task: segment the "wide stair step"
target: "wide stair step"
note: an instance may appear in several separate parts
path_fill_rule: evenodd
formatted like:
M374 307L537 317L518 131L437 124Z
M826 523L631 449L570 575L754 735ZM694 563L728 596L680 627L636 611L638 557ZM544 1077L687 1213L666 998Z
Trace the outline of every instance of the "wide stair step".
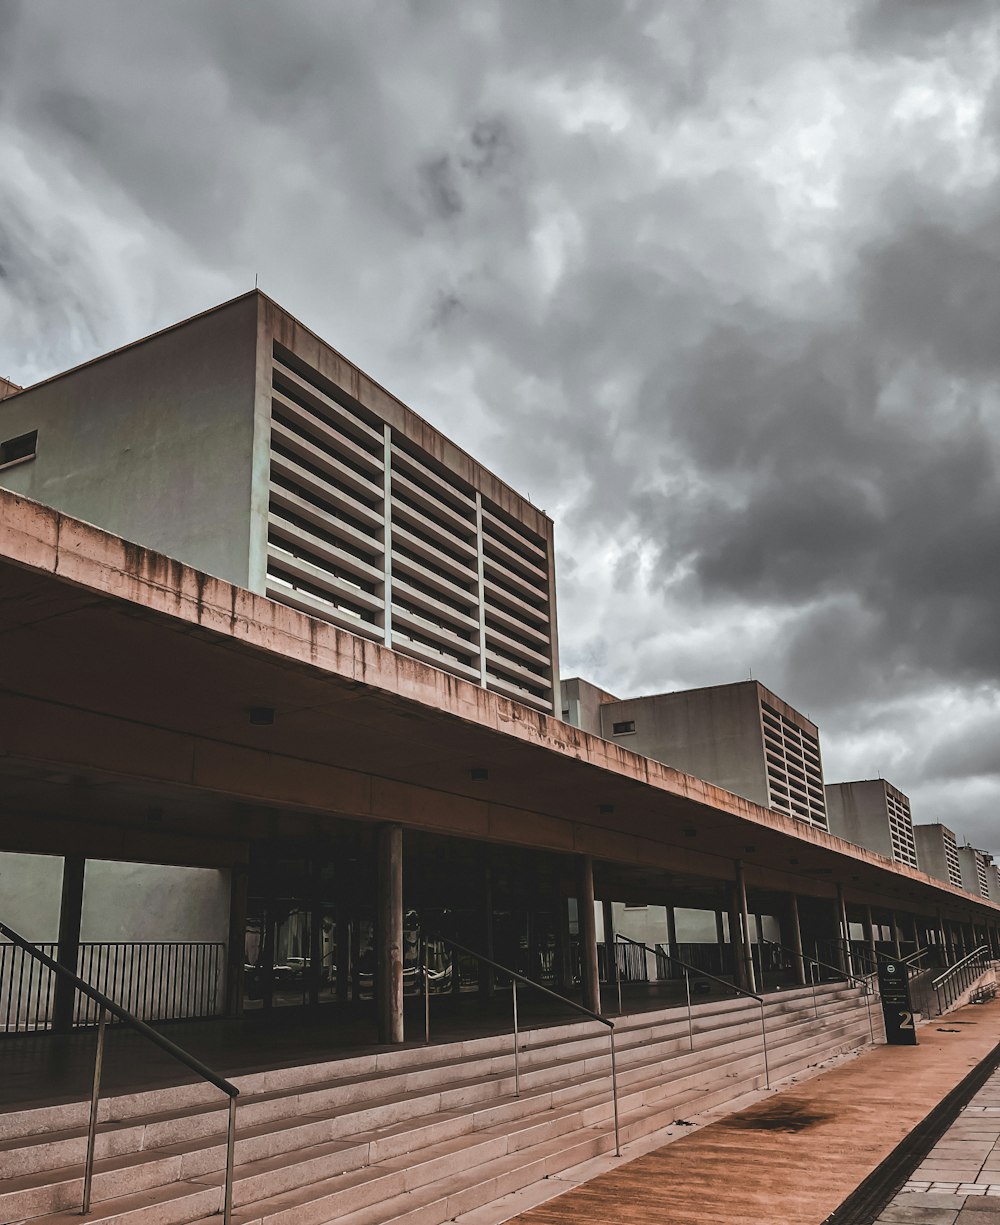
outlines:
M241 1225L321 1225L334 1220L366 1225L399 1220L410 1225L437 1225L602 1153L614 1152L607 1032L587 1023L524 1031L521 1036L521 1097L514 1097L511 1037L406 1049L240 1079L233 1219ZM103 1103L106 1120L99 1128L92 1220L131 1225L173 1225L217 1221L225 1158L225 1102L189 1088ZM690 1022L683 1007L616 1018L621 1142L659 1131L678 1117L728 1103L764 1086L759 1007L746 1001L719 998L693 1007ZM0 1121L1 1221L78 1222L85 1137L82 1106ZM869 1041L868 1010L858 990L839 985L767 997L768 1062L772 1081Z

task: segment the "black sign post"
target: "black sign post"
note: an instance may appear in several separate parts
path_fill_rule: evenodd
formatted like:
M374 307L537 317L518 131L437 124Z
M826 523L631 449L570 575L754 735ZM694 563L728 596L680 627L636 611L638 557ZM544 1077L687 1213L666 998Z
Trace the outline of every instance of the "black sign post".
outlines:
M878 978L884 1018L887 1043L891 1045L917 1045L917 1036L910 995L908 966L903 962L881 960L878 965Z

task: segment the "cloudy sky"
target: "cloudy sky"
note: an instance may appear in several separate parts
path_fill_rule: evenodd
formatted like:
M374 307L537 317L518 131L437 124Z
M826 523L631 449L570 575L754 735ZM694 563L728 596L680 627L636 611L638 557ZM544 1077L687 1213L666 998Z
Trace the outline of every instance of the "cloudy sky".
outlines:
M451 0L302 3L0 0L0 373L26 384L253 287L253 281L556 518L563 666L624 696L756 677L820 723L828 780L886 776L911 796L916 821L943 820L972 841L1000 853L1000 25L996 0Z

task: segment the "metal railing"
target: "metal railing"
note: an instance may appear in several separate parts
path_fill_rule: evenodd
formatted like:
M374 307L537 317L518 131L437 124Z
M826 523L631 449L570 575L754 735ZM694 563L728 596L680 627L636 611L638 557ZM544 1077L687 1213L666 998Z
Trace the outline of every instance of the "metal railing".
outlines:
M977 948L932 980L931 986L935 993L940 1015L989 968L991 961L991 950L984 945Z
M658 977L666 977L659 974L659 959L680 967L684 973L689 1040L689 1049L694 1050L694 1038L690 980L692 974L699 978L712 980L740 996L752 999L761 1007L760 1015L763 1065L766 1087L770 1088L767 1040L763 997L715 975L699 969L686 963L666 952L661 945L653 947L616 932L616 940L652 953L656 956L658 963ZM621 1008L620 989L619 987L619 1008Z
M217 942L84 942L79 942L79 976L134 1015L147 1022L211 1017L218 1014L225 964L225 945ZM0 942L0 1032L40 1031L51 1027L56 976L14 944ZM100 1011L89 998L77 996L72 1024L79 1026L97 1025ZM59 946L53 942L36 942L33 947L55 961Z
M838 967L794 949L779 942L764 938L764 944L788 953L796 960L801 957L804 975L807 979L806 985L811 987L814 1007L814 1016L818 1019L817 981L821 981L822 977L819 971L824 968L833 971L844 981L861 989L865 998L871 1038L873 1043L875 1039L871 1005L871 997L875 990L868 977L854 975Z
M483 965L487 966L511 979L513 1019L513 1044L515 1097L520 1097L519 1034L517 983L521 983L543 994L607 1027L610 1043L613 1120L616 1156L621 1156L617 1075L614 1021L581 1005L470 948L439 935L436 939L458 952L474 958ZM435 973L423 964L424 981L425 1027L425 1038L429 1043L430 1035L429 993L427 989L430 974Z
M231 1224L234 1168L237 1087L217 1074L200 1061L32 944L0 921L0 934L41 967L71 984L99 1008L97 1043L90 1107L81 1215L90 1213L95 1153L98 1110L105 1044L105 1035L109 1017L115 1018L133 1029L229 1097L226 1168L221 1209L224 1225Z

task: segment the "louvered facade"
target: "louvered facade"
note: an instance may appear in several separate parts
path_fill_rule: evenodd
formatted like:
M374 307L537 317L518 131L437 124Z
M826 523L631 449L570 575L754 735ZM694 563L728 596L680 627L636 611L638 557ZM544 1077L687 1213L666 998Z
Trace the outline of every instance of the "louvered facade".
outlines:
M886 804L894 859L913 867L917 867L917 858L909 798L895 788L887 785L886 790Z
M826 829L827 823L823 778L818 736L813 734L762 697L760 709L770 807Z
M265 590L268 596L550 714L557 661L551 522L397 402L384 395L368 399L394 408L391 421L284 342L271 340L267 525ZM449 467L449 455L463 462Z

